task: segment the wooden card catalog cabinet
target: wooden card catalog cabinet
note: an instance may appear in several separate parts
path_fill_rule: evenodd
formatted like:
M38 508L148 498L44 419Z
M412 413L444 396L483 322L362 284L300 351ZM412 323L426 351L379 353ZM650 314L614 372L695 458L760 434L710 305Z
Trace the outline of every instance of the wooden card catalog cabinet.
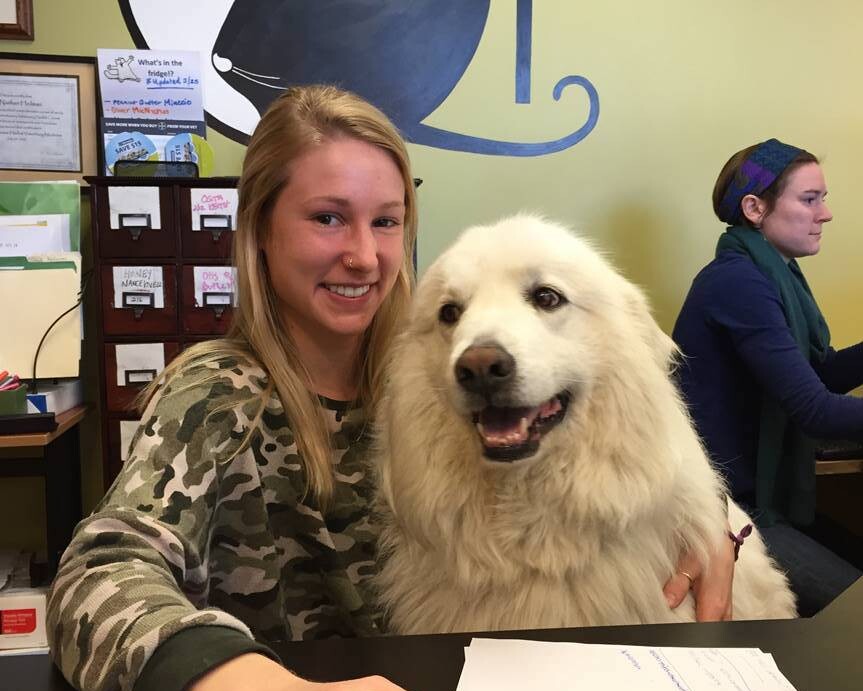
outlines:
M178 353L192 344L227 333L236 301L235 273L230 267L233 238L237 223L237 178L184 179L180 178L90 177L96 282L101 309L98 332L104 354L101 360L101 413L103 417L103 463L105 487L111 483L128 455L128 445L136 429L138 413L133 407L140 392Z

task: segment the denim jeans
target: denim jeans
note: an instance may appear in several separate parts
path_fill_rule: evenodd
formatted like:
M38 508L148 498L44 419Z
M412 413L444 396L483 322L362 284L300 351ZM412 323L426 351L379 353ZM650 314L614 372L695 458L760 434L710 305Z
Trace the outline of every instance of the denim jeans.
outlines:
M863 575L861 571L800 530L787 523L777 523L766 528L759 523L757 510L746 507L753 518L771 555L786 573L792 589L797 597L798 614L803 617L809 617L817 613Z

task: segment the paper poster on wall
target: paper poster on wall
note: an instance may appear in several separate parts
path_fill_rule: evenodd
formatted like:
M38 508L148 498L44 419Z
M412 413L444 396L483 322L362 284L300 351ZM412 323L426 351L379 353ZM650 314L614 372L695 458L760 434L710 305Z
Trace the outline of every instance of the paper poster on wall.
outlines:
M192 231L209 230L235 230L238 199L238 193L236 188L211 189L203 188L191 188Z
M188 51L109 49L97 49L102 105L102 118L107 174L113 174L113 165L119 160L182 160L200 162L197 150L206 136L204 117L200 53ZM190 137L177 139L179 134Z
M119 344L115 345L116 359L116 377L118 386L132 386L145 385L154 379L165 368L164 343L153 343Z
M235 290L236 268L227 266L194 266L195 307L206 307L222 305L236 306L236 294Z
M159 192L159 187L133 187L108 187L108 192L110 215L110 229L116 229L134 227L144 227L156 230L161 229L161 218Z
M127 308L148 307L160 309L164 307L164 294L163 271L161 266L113 266L114 302L114 308Z
M134 420L119 420L120 430L120 458L124 463L128 458L132 440L139 426L140 421Z
M0 256L26 256L71 251L70 223L69 214L44 214L42 215L0 215Z

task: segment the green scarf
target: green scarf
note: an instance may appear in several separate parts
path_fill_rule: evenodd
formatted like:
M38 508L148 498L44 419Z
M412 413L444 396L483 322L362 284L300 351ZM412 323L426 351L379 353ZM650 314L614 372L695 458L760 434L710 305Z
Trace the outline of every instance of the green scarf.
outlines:
M762 398L760 415L756 470L756 504L770 524L784 518L798 525L811 524L815 514L815 441L795 428L777 401L765 394ZM778 289L786 320L798 346L810 363L822 362L829 346L830 338L829 330L797 262L793 258L787 263L759 231L745 227L731 227L720 237L716 251L732 250L747 255Z

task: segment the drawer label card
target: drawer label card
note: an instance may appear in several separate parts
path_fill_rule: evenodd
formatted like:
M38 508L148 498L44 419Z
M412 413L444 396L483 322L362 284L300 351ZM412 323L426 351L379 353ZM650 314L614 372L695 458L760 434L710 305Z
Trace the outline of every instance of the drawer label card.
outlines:
M203 302L204 306L227 306L232 304L233 300L233 293L209 292L203 292Z
M190 188L190 199L192 215L192 230L197 231L215 229L232 230L236 229L236 216L238 200L237 188Z
M231 305L236 306L236 292L235 288L236 268L228 266L193 266L194 279L195 307L203 307L219 305Z
M141 307L164 308L164 294L163 271L162 266L113 266L114 297L114 308Z
M154 230L161 230L161 219L159 191L159 187L126 187L110 186L108 190L108 195L110 215L110 229L118 229L132 227L147 227ZM149 225L145 226L141 219L147 216L150 217ZM136 224L134 216L139 220ZM124 217L121 222L121 215Z
M165 367L164 345L160 342L153 343L117 344L115 348L116 358L116 378L117 386L124 386L145 384L154 379Z
M153 294L148 292L124 292L122 294L122 307L126 308L131 307L153 307L154 300L153 298Z

